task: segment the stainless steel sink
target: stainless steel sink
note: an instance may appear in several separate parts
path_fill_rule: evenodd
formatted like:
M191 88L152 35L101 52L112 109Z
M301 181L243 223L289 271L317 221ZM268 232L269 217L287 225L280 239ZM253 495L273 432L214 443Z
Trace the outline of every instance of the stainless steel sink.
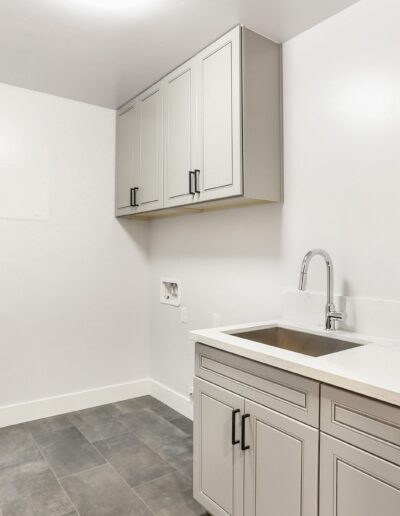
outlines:
M288 350L310 356L317 357L334 353L357 347L361 345L355 343L299 331L292 330L278 327L269 328L231 334L237 337Z

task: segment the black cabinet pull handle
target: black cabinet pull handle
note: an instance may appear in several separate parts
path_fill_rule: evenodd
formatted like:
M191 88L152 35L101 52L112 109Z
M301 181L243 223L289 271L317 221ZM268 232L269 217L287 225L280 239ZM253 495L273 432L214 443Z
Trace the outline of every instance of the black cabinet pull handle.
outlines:
M199 185L199 179L200 171L199 169L195 169L194 171L195 179L195 193L200 194Z
M131 207L138 207L136 194L139 189L138 187L135 187L130 189L130 203Z
M189 194L194 195L195 193L196 192L192 190L193 180L192 182L192 177L194 174L195 180L196 183L196 175L194 171L189 171Z
M240 413L240 409L236 409L232 411L232 444L233 446L237 444L241 441L237 440L236 439L236 431L235 433L236 427L236 414L239 413Z
M241 450L244 451L250 448L250 446L249 445L245 445L245 420L250 417L250 414L245 414L242 416L241 425Z

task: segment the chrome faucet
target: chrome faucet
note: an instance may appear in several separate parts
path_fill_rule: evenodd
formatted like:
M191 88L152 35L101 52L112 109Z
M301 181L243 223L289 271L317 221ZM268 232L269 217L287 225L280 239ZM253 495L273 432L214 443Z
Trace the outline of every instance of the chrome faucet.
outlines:
M315 256L319 255L324 258L327 268L327 300L325 310L325 326L326 330L336 330L336 321L341 321L344 317L342 312L336 311L333 299L333 263L329 254L324 249L315 249L308 252L305 256L302 263L301 268L299 286L299 290L304 291L306 286L308 270L311 259Z

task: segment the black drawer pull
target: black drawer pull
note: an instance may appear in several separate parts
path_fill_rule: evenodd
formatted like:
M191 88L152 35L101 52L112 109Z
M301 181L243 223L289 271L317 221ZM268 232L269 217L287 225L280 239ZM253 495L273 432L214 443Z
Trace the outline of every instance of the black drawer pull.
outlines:
M245 414L242 416L241 425L241 429L242 433L241 438L241 450L244 451L250 448L250 446L249 445L245 445L245 420L250 417L250 414Z
M236 440L236 414L239 413L240 413L240 409L234 409L232 412L232 445L235 446L233 445L239 444L240 440Z
M130 203L131 207L138 207L136 194L139 189L138 187L135 187L130 189Z
M200 171L199 169L195 169L194 171L195 179L195 193L200 194L199 183L199 179Z
M193 183L192 178L194 174L195 180L196 183L196 173L193 171L189 171L189 194L194 195L195 193L196 192L192 190Z

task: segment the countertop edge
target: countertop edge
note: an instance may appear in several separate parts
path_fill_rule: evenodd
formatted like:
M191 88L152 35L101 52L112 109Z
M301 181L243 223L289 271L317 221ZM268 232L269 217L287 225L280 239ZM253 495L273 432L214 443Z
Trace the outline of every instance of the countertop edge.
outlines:
M288 357L276 356L268 352L249 348L247 344L249 341L243 340L243 344L240 345L229 342L230 335L222 332L238 329L247 329L249 325L237 325L215 329L191 331L190 336L191 340L237 355L308 378L340 388L393 405L400 406L400 385L398 390L392 390L366 381L362 381L350 375L347 376L334 371L330 371L317 364L313 365L300 362L307 361L308 357L299 356L297 359L292 357L296 355L288 351ZM384 353L386 346L374 342L368 345L373 346L380 352ZM281 323L280 321L270 321L258 324L265 326ZM250 325L253 327L258 323ZM400 356L400 346L399 348L399 358Z

